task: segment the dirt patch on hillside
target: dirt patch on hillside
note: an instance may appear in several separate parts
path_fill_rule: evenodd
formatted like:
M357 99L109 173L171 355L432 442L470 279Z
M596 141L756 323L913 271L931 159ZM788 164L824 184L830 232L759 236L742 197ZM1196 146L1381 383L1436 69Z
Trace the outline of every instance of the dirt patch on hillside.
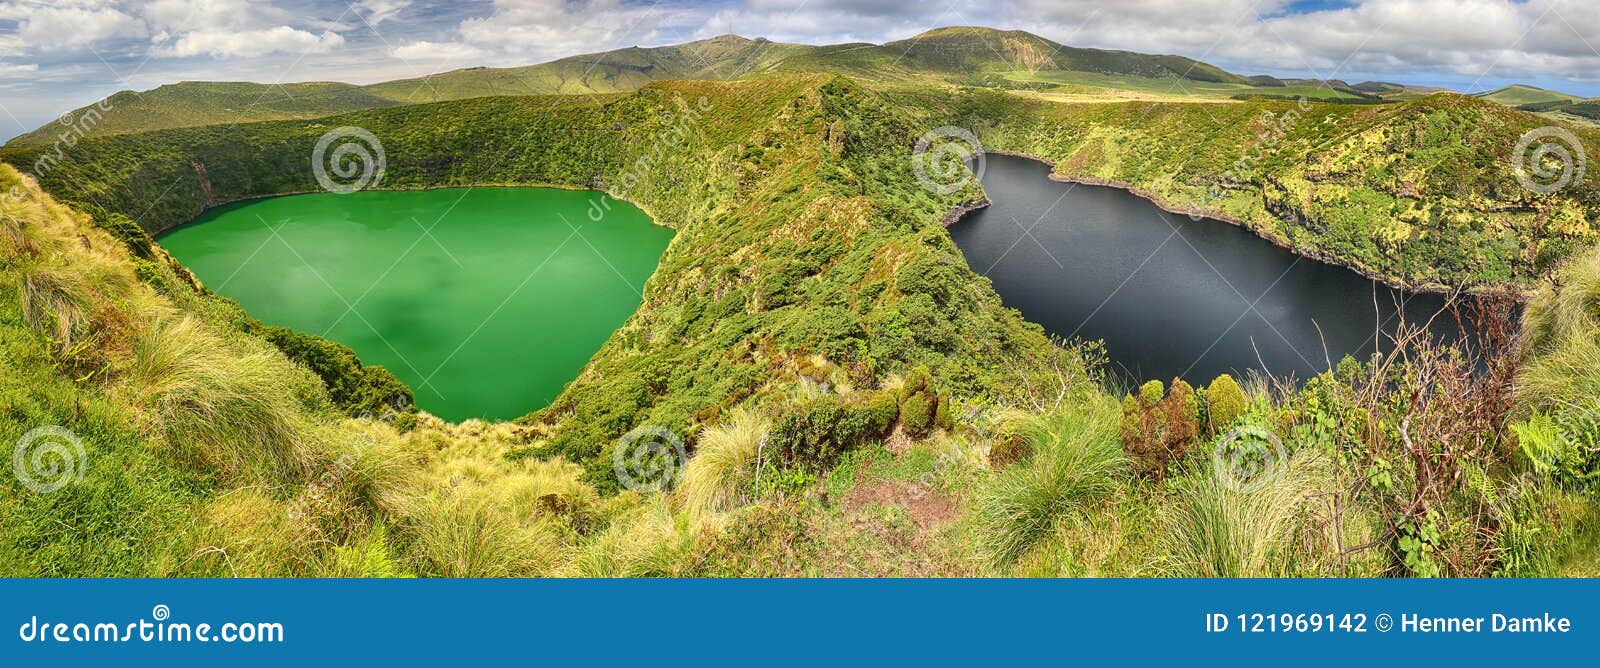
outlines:
M849 512L854 513L866 506L874 504L889 505L899 505L905 509L909 518L919 527L925 529L940 525L956 517L958 512L954 504L944 496L904 482L892 481L859 484L844 496L843 505Z

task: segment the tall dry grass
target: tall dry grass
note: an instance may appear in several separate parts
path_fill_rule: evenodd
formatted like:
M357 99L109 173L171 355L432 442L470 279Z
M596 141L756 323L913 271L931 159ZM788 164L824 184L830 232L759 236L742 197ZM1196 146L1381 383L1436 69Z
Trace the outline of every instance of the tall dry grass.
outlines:
M689 461L677 491L686 509L697 515L724 512L744 503L752 485L758 463L757 459L771 426L767 418L747 409L737 409L722 423L705 429L699 438L694 456Z
M1518 390L1524 405L1565 408L1586 404L1600 396L1600 246L1572 261L1556 275L1556 282L1540 291L1526 306L1523 323L1526 361L1518 378Z
M124 377L130 403L143 409L145 428L160 435L178 453L205 465L214 466L234 475L256 474L276 483L302 482L313 471L315 452L309 440L294 388L304 383L303 374L275 352L231 345L191 316L162 315L147 325L133 340L133 357Z
M1277 474L1269 477L1263 485L1244 492L1225 484L1208 466L1173 481L1174 493L1165 504L1161 544L1168 575L1180 577L1279 577L1291 574L1295 564L1294 551L1312 495L1320 491L1319 482L1327 479L1320 461L1308 451L1291 455Z

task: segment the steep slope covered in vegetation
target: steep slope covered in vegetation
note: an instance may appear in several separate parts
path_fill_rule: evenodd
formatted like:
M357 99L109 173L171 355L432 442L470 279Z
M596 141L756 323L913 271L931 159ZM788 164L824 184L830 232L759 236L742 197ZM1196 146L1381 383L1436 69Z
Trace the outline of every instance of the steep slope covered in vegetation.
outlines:
M400 103L351 84L328 82L265 84L242 82L181 82L142 92L122 91L99 102L65 113L58 121L12 139L6 146L50 145L64 135L78 137L111 135L180 127L251 122L267 120L313 118L363 109L390 106Z
M1116 104L1056 104L983 89L970 89L957 96L919 97L911 106L945 108L951 123L973 128L989 148L1017 152L1053 162L1060 178L1127 185L1170 209L1235 220L1274 242L1401 285L1428 286L1525 283L1596 237L1600 215L1600 176L1588 169L1581 183L1543 195L1520 185L1513 167L1514 149L1522 133L1550 124L1547 119L1460 95L1439 94L1407 102L1374 107L1259 101L1235 105L1191 105L1136 102ZM1588 145L1600 144L1600 133L1572 129Z
M948 27L931 30L907 39L885 43L881 49L925 68L938 71L969 73L997 70L1065 70L1159 78L1180 78L1223 83L1246 83L1246 79L1208 64L1179 56L1142 54L1133 52L1069 47L1024 31L1004 31L981 27Z
M667 79L729 79L764 70L794 54L807 52L815 47L726 35L676 45L646 48L636 47L569 57L542 64L511 68L470 68L370 85L365 90L380 97L407 103L431 102L488 96L519 95L590 94L633 91L652 81Z
M941 225L947 213L983 197L976 184L942 195L921 188L908 154L928 126L965 123L993 145L1056 159L1063 171L1195 194L1228 168L1230 147L1257 135L1246 120L1290 105L1254 101L1238 116L1209 117L1191 105L1047 105L996 92L886 93L825 74L725 82L657 82L626 96L485 98L367 111L317 120L179 129L86 140L39 178L60 204L0 166L0 185L17 194L0 213L0 435L10 442L42 426L63 426L85 442L84 480L47 494L8 477L0 486L0 560L13 574L288 575L1480 575L1594 573L1593 461L1525 454L1554 402L1587 385L1565 360L1583 358L1585 287L1536 308L1533 361L1552 390L1513 403L1505 390L1514 370L1499 347L1464 359L1421 345L1384 360L1349 361L1300 388L1256 382L1151 383L1119 401L1101 388L1094 346L1056 347L1009 309L966 266ZM389 161L383 187L496 184L598 187L641 205L678 231L637 311L555 403L514 423L449 425L369 401L404 393L323 343L261 328L232 304L194 284L142 231L169 228L215 202L317 188L308 158L319 136L349 124L382 138ZM1390 173L1414 176L1414 192L1476 193L1496 172L1464 169L1494 149L1449 143L1504 138L1468 132L1481 111L1442 98L1382 111L1342 107L1307 110L1280 144L1296 155L1270 164L1319 187L1386 189ZM681 437L693 455L672 493L618 491L612 456L624 434L644 425ZM1286 448L1261 482L1242 489L1228 463L1261 456L1230 434L1281 433ZM1249 213L1266 191L1238 186L1220 205ZM0 156L22 167L36 165L42 149L9 149ZM1588 206L1584 191L1547 200Z
M655 83L634 94L597 101L574 98L485 98L364 112L312 122L282 122L177 130L85 141L69 161L43 177L45 186L91 209L127 215L154 232L226 200L315 189L307 158L316 139L334 126L359 125L383 140L388 158L384 188L487 184L547 184L601 187L640 205L679 231L645 290L643 305L552 406L528 418L542 437L526 444L528 455L559 453L589 466L593 482L611 481L608 443L642 422L689 434L739 403L782 391L800 377L870 391L891 375L922 364L962 392L995 397L1025 380L1001 365L1061 354L970 272L940 224L950 210L983 196L975 183L960 193L936 195L919 187L907 154L921 130L876 94L840 77L816 75L736 81ZM29 153L8 156L28 165Z

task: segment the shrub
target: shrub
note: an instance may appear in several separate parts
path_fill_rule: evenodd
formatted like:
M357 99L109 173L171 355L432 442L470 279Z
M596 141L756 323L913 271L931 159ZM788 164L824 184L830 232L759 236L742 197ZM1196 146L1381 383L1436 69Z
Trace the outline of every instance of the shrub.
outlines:
M1029 418L1017 427L1034 454L1024 465L1002 471L977 500L977 520L986 539L989 555L998 564L1010 563L1051 532L1063 515L1088 502L1110 494L1125 475L1126 463L1117 438L1117 419L1114 406L1098 402Z
M840 455L865 442L883 439L899 411L894 395L884 392L864 401L846 401L835 395L823 395L791 411L780 418L772 432L769 443L773 450L785 463L820 471L832 465Z
M152 260L154 256L152 248L153 240L148 233L125 215L118 213L113 213L102 216L95 216L94 221L101 228L125 244L133 255L137 258L145 260Z
M323 381L333 403L351 415L379 415L391 410L414 415L413 396L409 388L383 366L364 366L354 352L346 346L317 336L279 327L266 326L261 329L261 334L292 360L307 367Z
M940 397L932 386L932 377L925 367L918 367L908 377L899 394L899 417L902 428L910 435L916 437L925 437L935 425L940 403Z
M1000 469L1028 458L1032 451L1030 443L1020 434L1007 432L1002 434L994 440L989 450L988 459L989 464L992 468Z
M728 420L718 425L706 428L700 436L694 455L686 467L678 490L687 509L694 513L712 513L726 511L740 504L751 491L752 479L757 466L758 454L770 428L770 422L758 414L747 409L736 409Z
M1210 434L1218 434L1231 427L1244 412L1249 404L1246 395L1231 375L1225 373L1216 377L1203 393L1206 401L1207 427Z
M1138 397L1129 396L1123 401L1122 418L1119 431L1124 448L1137 474L1148 479L1160 480L1165 477L1171 464L1181 459L1199 433L1198 402L1192 387L1180 379L1175 379L1170 390L1163 395L1163 385L1158 381L1151 381L1142 386Z

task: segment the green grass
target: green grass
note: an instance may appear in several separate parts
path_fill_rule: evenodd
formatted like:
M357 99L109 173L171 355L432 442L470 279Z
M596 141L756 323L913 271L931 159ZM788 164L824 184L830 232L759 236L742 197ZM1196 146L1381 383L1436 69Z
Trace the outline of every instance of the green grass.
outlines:
M1304 513L1313 493L1320 491L1315 454L1304 453L1287 461L1280 472L1258 488L1242 491L1227 486L1215 472L1204 469L1173 481L1174 493L1162 528L1161 553L1167 564L1168 575L1178 577L1280 577L1293 574L1296 563L1294 551Z
M1033 418L1018 427L1032 448L1030 458L1000 473L978 500L976 512L992 559L999 564L1010 563L1050 533L1060 519L1084 508L1084 504L1112 493L1127 476L1129 471L1117 433L1118 413L1110 403L1102 401Z
M142 92L122 91L99 102L68 112L59 120L8 141L6 146L41 146L54 144L64 134L83 136L103 136L200 125L233 124L268 120L313 118L364 109L396 105L397 101L350 84L327 82L264 84L244 82L181 82Z
M1496 90L1474 94L1475 97L1513 107L1527 104L1577 101L1581 98L1556 91L1549 90L1521 84L1514 84Z
M678 490L687 508L696 513L709 514L730 510L746 502L753 489L754 478L770 426L770 420L755 412L739 408L723 422L706 428L697 441L696 451L683 472L683 478Z

